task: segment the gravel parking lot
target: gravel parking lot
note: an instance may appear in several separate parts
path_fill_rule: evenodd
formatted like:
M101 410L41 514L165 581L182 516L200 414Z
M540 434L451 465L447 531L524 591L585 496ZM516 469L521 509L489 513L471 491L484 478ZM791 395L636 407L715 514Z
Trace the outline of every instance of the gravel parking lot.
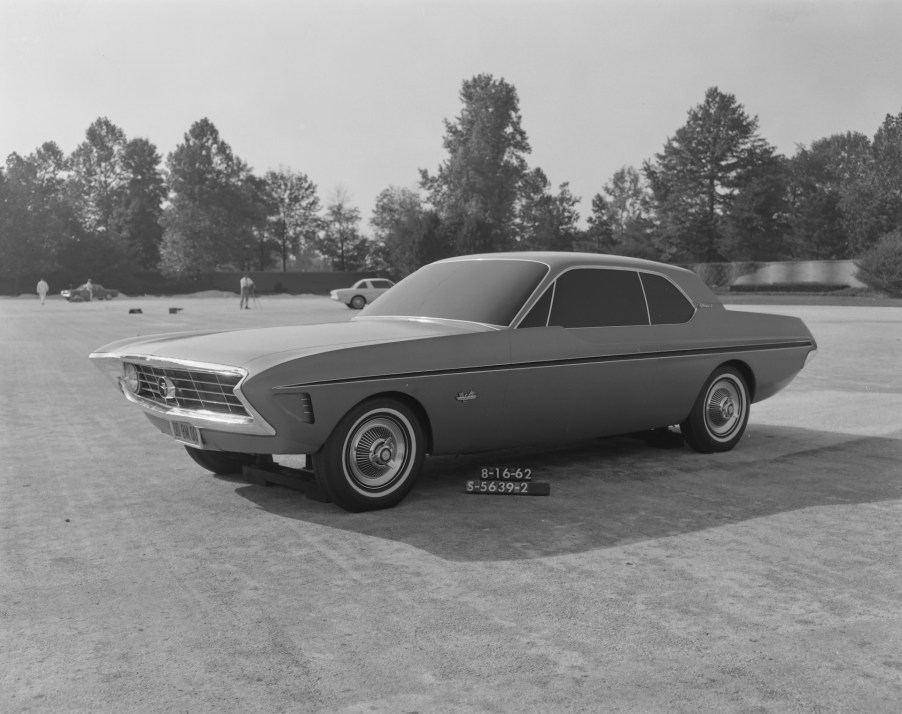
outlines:
M0 712L894 712L902 699L902 369L902 307L741 305L734 308L802 316L819 342L819 356L785 391L753 408L746 438L736 450L723 456L654 448L633 439L606 439L550 450L432 459L412 496L392 510L354 515L288 490L208 474L128 404L86 357L91 350L118 337L184 329L231 328L349 319L353 312L322 297L261 298L256 310L238 311L238 297L182 297L69 304L59 299L0 299L0 488ZM492 467L525 467L552 484L549 498L504 498L464 494L464 481Z

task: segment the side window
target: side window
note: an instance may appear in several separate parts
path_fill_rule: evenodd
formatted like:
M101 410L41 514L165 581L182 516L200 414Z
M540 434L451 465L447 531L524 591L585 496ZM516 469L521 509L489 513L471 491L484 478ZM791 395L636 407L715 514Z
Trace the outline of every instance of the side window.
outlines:
M668 280L662 276L652 274L642 273L641 277L645 292L652 324L673 324L684 323L690 320L694 314L694 307L680 291Z
M557 280L549 324L570 328L639 325L649 325L649 319L642 287L638 273L630 270L592 269L573 269L560 276Z
M553 286L547 288L541 298L537 301L529 312L519 324L517 328L540 327L545 327L548 322L548 316L552 298L553 290Z
M388 280L381 279L371 281L374 288L388 288L392 286Z

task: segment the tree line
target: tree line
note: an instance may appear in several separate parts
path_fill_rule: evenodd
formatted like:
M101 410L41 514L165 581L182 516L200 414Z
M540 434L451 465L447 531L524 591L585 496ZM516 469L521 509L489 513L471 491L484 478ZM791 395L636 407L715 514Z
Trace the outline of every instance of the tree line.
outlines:
M417 188L388 187L380 193L366 229L347 192L339 187L323 201L317 186L306 173L286 168L271 169L259 176L235 154L207 117L194 123L165 161L149 139L131 139L105 116L91 124L83 141L68 157L50 140L25 157L13 152L0 170L0 271L13 276L60 271L83 276L114 271L158 270L169 276L194 275L217 270L372 269L400 278L427 262L452 255L507 250L574 250L612 253L681 263L856 258L889 241L902 242L902 114L888 115L872 139L858 132L833 135L798 147L792 157L783 156L759 134L758 122L732 95L711 87L658 153L638 166L622 166L593 197L584 228L568 181L554 187L541 167L529 165L530 143L522 121L516 88L505 81L483 73L461 83L459 116L444 121L444 161L433 171L421 168Z

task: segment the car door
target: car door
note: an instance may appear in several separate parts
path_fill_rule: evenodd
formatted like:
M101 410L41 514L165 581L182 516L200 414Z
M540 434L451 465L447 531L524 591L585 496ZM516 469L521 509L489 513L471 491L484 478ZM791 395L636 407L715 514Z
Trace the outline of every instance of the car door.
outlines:
M368 280L367 302L371 302L383 293L389 286L388 281L381 279Z
M700 326L695 318L697 310L695 304L668 278L660 274L649 272L640 272L649 312L651 326L655 339L660 344L660 357L655 361L654 382L656 409L662 422L668 424L677 424L685 419L703 383L721 358L715 354L704 354L704 348L711 347L711 342L703 337L705 330L699 331ZM702 348L702 354L696 355L696 348Z
M511 335L511 366L505 410L504 435L508 442L530 444L584 438L643 430L654 427L656 366L659 344L651 325L641 281L636 270L586 267L571 269L562 273Z
M365 298L368 303L372 302L382 292L376 288L373 280L364 280L363 288L360 292Z

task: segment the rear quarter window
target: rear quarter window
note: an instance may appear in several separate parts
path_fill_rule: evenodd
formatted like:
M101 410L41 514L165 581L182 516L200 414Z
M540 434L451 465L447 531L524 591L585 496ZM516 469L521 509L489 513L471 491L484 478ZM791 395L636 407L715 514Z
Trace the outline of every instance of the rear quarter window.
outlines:
M674 324L685 323L691 319L695 311L693 306L685 296L676 286L663 276L647 273L642 273L641 278L648 304L648 309L652 324Z

